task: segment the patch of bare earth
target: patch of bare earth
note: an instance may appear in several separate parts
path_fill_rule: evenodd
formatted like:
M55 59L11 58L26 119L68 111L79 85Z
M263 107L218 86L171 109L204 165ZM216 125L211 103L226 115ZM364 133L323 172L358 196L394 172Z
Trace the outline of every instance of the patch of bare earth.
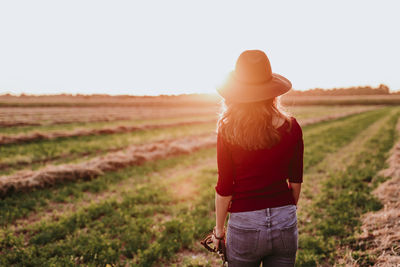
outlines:
M176 259L167 264L157 265L155 266L200 266L222 266L222 261L220 257L215 253L208 252L200 245L196 244L196 250L182 250L176 254Z
M194 166L189 170L187 170L182 173L181 171L171 174L174 177L178 177L178 179L169 183L168 187L171 192L171 195L176 199L180 201L186 201L190 199L194 199L199 187L198 181L196 181L192 175L185 175L189 171L194 172L207 168L212 167L216 167L216 158L211 158L200 165Z

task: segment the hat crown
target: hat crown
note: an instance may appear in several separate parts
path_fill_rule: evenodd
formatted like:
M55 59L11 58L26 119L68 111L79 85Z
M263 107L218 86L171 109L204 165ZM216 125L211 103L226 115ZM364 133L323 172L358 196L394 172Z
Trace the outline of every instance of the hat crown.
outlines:
M254 84L257 83L264 83L272 79L272 71L269 59L263 51L259 50L246 50L240 55L236 63L235 70L235 78L241 82Z
M292 86L291 82L286 78L278 74L272 72L270 63L268 58L264 52L260 50L247 50L241 53L236 63L235 70L230 73L225 83L221 87L217 88L218 93L224 98L233 102L243 103L254 102L272 98L283 94L289 91Z

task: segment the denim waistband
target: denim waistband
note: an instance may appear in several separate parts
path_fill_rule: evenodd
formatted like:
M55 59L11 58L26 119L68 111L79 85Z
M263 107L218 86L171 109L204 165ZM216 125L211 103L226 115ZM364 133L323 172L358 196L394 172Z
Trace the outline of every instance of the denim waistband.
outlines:
M283 228L291 226L297 222L297 207L294 205L286 205L283 206L252 211L230 213L228 224L240 228L266 228Z

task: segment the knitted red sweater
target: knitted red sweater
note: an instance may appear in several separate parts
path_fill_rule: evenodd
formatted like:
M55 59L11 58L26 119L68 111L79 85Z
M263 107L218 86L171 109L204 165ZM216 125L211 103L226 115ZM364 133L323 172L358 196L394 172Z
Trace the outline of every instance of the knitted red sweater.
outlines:
M295 203L291 190L288 186L287 179L291 182L298 183L302 183L303 179L303 155L304 147L302 135L302 129L294 117L291 117L292 125L291 130L287 121L277 129L281 134L281 141L277 144L270 148L250 151L243 148L237 145L233 145L225 141L218 133L217 142L218 181L215 187L217 193L222 196L227 196L232 195L232 202L228 212L239 212L256 210L287 205Z

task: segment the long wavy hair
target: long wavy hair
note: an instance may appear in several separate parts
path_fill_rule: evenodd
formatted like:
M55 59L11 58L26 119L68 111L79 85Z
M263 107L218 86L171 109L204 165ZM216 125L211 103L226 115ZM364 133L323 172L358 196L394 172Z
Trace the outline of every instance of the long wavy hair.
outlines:
M289 131L292 125L291 124L290 114L284 109L280 102L280 97L276 97L274 98L261 101L248 103L238 103L230 102L226 100L222 100L221 105L221 110L217 124L217 133L221 134L224 140L231 144L239 145L241 147L247 150L254 150L268 148L272 147L279 142L281 138L276 125L273 125L273 119L282 118L289 122Z

